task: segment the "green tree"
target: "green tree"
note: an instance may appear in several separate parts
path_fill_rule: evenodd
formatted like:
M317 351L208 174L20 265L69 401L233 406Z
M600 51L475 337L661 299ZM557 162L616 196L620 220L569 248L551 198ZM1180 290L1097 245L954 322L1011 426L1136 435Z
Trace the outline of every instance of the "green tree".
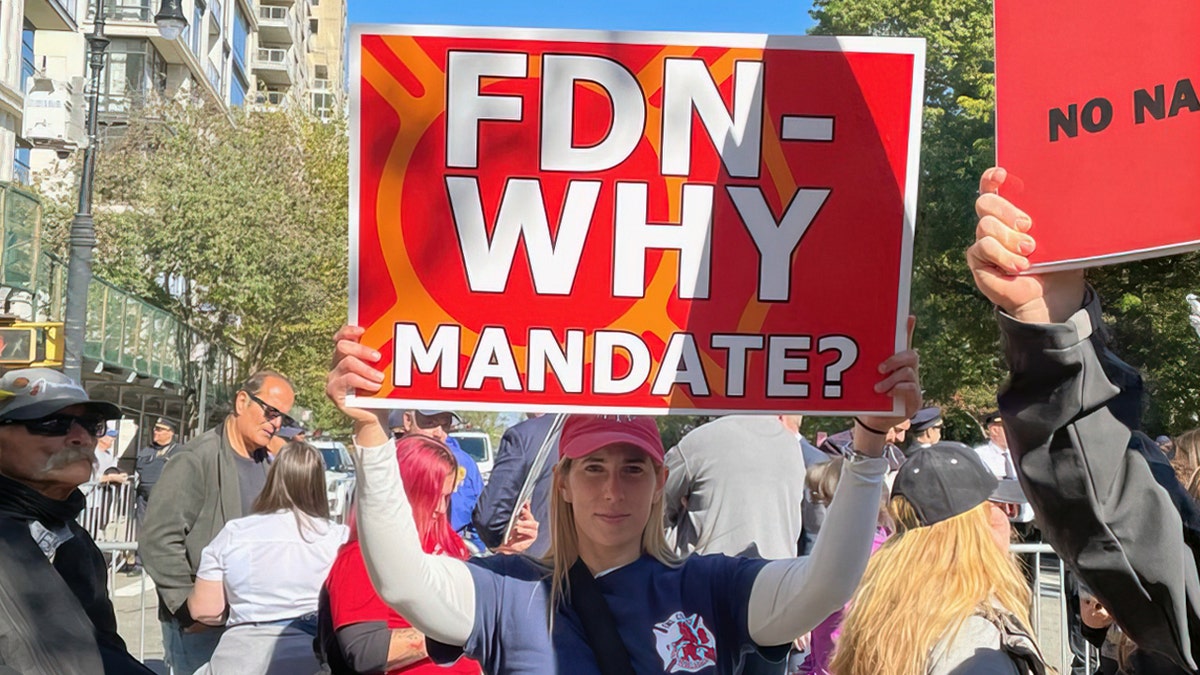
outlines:
M299 405L315 409L315 423L327 429L345 426L322 395L331 337L346 315L347 149L345 122L324 123L301 113L228 112L195 101L153 103L132 117L124 134L107 140L98 155L96 182L97 273L176 313L196 329L231 349L242 363L242 376L264 367L276 368L296 380ZM185 381L195 388L199 378L190 345L180 345L185 358ZM66 243L67 218L48 218L60 246ZM52 213L69 212L69 203L59 205Z
M978 413L995 405L995 394L1005 372L990 306L974 288L962 254L974 237L975 214L972 208L980 173L994 162L994 84L992 3L985 0L814 0L815 34L847 35L920 36L927 41L926 86L912 305L918 320L915 341L922 353L926 399L947 409ZM1118 352L1145 374L1149 396L1144 427L1156 433L1176 433L1197 426L1200 416L1200 346L1187 321L1186 293L1200 291L1200 255L1190 254L1092 270L1088 276L1106 302L1106 313Z
M487 433L491 440L494 447L498 446L500 440L504 432L515 420L508 417L503 413L478 411L458 411L457 413L463 422L463 427L469 428Z
M962 254L974 237L974 200L980 173L994 162L993 126L994 93L991 1L983 0L817 0L813 3L814 33L836 35L920 36L927 41L926 91L922 133L921 168L911 307L918 320L914 341L922 354L926 398L952 406L961 406L977 412L994 405L996 388L1003 375L997 347L997 334L988 303L975 291Z

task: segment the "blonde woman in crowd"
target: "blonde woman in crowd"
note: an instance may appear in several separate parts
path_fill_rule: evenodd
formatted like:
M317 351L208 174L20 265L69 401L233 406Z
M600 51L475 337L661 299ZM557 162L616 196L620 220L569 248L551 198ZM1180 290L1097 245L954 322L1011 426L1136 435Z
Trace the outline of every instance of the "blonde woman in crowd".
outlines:
M1018 675L1046 673L1043 660L1030 628L1031 591L1009 549L1011 526L1003 508L989 500L1020 501L1016 482L997 480L969 447L947 441L915 452L897 472L890 507L897 531L871 559L842 628L830 670L837 675L944 675L966 673L974 675Z
M1175 456L1170 462L1180 483L1193 498L1200 499L1200 429L1193 429L1183 434L1174 440Z

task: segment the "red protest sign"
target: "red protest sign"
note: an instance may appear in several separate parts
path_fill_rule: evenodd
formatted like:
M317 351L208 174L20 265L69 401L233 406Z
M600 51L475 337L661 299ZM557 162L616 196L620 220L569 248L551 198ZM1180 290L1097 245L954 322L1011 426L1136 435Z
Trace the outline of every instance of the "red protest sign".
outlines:
M1090 266L1176 253L1200 247L1200 225L1191 191L1200 180L1200 165L1194 159L1200 143L1200 101L1192 79L1200 70L1200 48L1193 31L1200 22L1200 5L1186 0L1163 0L1145 3L1118 3L1112 0L1033 2L1026 0L995 0L997 115L997 160L1011 175L1001 192L1031 216L1039 248L1029 258L1041 270Z
M903 39L776 38L763 36L411 27L355 27L351 47L351 322L366 327L364 341L384 354L385 387L376 399L353 399L360 406L514 410L659 412L754 411L891 412L894 402L873 392L878 364L904 345L922 100L923 41Z

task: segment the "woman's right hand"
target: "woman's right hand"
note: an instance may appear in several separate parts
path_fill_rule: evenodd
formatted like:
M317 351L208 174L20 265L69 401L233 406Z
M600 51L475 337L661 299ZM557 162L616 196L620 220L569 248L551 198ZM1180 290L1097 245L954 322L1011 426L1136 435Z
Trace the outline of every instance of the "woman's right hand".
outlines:
M1031 265L1027 256L1035 250L1036 242L1029 232L1034 223L1030 217L997 193L1009 176L1004 168L994 167L985 171L981 177L976 209L979 219L976 231L976 241L967 251L966 257L976 285L985 296L1002 310L1018 320L1037 323L1062 322L1082 307L1086 288L1082 269L1026 275Z
M362 408L349 407L346 401L347 395L358 389L367 395L380 391L385 375L370 364L379 362L381 354L359 342L365 330L361 327L345 325L334 336L335 347L331 367L326 379L326 394L338 409L353 420L356 440L361 446L368 447L381 444L388 438L376 412Z

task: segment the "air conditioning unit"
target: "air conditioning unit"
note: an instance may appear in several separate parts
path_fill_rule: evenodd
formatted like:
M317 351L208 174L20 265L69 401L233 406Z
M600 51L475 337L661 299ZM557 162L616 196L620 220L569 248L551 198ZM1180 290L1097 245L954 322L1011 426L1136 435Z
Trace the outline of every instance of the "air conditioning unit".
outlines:
M83 98L84 78L76 77L68 82L35 75L29 79L25 96L23 115L22 136L36 148L53 150L62 155L86 145L84 102Z

